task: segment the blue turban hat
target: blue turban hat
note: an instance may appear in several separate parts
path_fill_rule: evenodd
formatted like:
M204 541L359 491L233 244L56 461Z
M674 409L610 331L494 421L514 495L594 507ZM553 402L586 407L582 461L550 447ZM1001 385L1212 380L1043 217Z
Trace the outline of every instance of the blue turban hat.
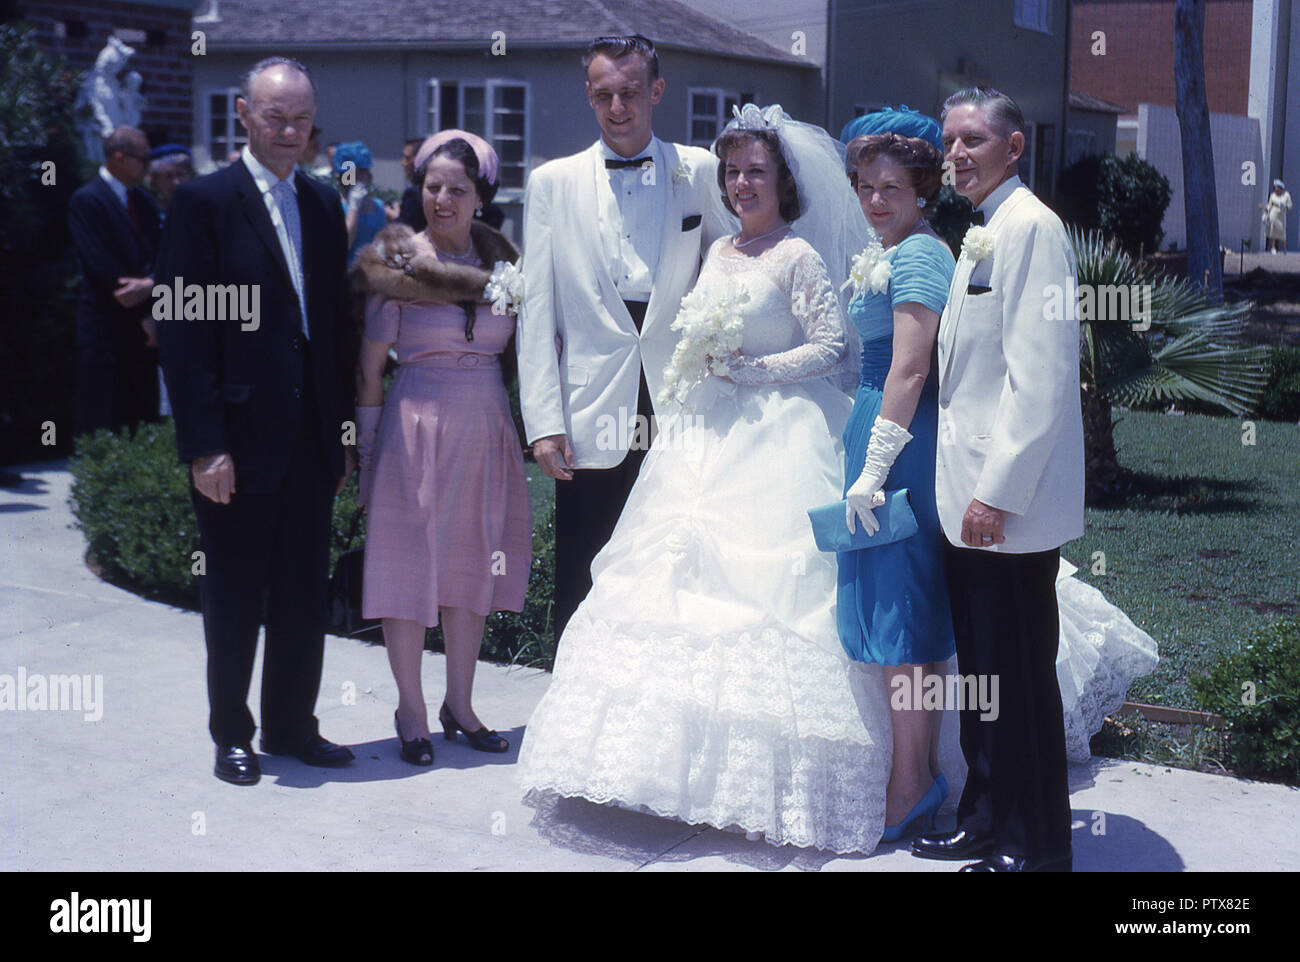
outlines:
M338 144L333 159L333 169L335 173L342 173L346 161L352 161L355 169L371 169L373 165L372 155L366 144L361 141L352 141Z
M919 138L928 142L942 152L942 129L937 121L929 116L910 109L904 104L897 109L889 107L854 118L845 125L840 136L841 143L847 144L857 136L873 134L894 133L902 136Z

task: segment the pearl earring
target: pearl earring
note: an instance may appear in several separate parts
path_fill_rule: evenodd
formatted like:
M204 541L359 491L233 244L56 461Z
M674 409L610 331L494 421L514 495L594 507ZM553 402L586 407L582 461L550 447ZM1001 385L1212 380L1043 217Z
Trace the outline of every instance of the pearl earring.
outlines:
M924 208L926 205L926 200L923 198L917 198L916 204L918 208Z

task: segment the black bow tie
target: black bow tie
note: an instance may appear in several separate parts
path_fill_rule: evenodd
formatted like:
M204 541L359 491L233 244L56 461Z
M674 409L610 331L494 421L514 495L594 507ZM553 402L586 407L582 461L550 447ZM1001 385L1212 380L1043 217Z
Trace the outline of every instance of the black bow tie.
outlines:
M639 168L648 163L653 165L653 159L649 156L643 156L633 159L613 159L609 158L605 159L605 166L607 170Z
M972 215L972 220L973 224L983 226L985 223L985 217L983 211L975 210Z

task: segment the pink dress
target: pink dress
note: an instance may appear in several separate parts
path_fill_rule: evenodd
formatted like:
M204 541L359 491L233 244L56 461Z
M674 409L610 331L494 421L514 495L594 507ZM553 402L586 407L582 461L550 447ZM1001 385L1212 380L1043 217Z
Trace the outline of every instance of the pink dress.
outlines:
M436 626L439 606L464 607L484 616L495 610L522 611L531 567L531 509L520 444L502 379L500 356L514 330L514 317L494 314L487 303L479 304L471 343L465 336L466 315L460 305L421 301L399 301L372 294L366 304L365 337L378 342L395 342L399 366L384 403L375 444L374 467L361 478L369 487L362 614L368 618L398 618Z

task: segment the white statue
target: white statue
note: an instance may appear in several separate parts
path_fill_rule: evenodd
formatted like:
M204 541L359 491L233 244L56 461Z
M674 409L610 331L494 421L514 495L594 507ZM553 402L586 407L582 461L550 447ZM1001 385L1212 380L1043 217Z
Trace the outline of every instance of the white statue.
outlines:
M105 46L97 56L94 67L81 84L76 103L77 108L89 107L91 117L79 123L87 154L95 163L103 163L102 140L118 126L117 117L121 108L120 101L122 90L117 77L136 51L115 36L110 36Z
M136 71L129 71L126 75L124 88L119 96L116 108L116 120L114 127L126 126L133 127L139 127L143 111L147 105L147 99L140 91L142 80L141 74Z

